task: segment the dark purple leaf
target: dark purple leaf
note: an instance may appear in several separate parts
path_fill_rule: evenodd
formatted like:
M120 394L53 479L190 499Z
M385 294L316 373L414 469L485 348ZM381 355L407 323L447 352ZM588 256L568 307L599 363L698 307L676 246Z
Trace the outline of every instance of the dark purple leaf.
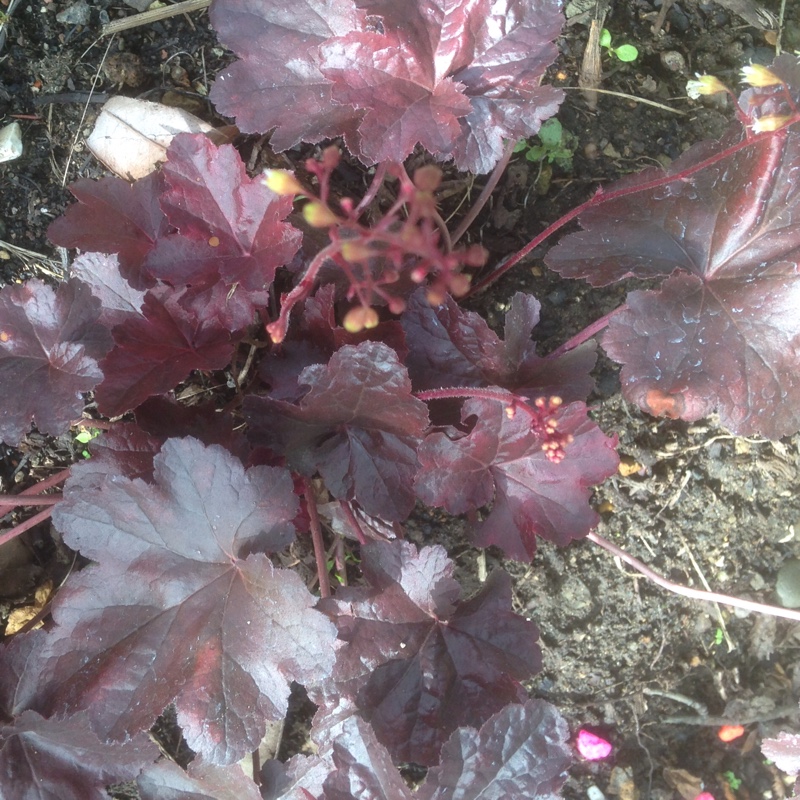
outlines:
M122 744L108 744L100 741L81 714L61 720L43 718L33 711L26 711L11 724L0 727L0 796L9 800L107 800L106 785L132 779L159 755L158 748L143 734Z
M337 693L354 698L362 716L372 724L379 740L388 747L395 759L430 765L436 763L442 742L458 725L479 725L508 702L520 702L526 695L519 682L533 675L541 665L535 624L511 612L511 579L502 571L493 573L480 593L468 601L459 601L460 587L452 577L453 565L442 547L428 547L418 553L412 544L401 542L374 542L362 548L362 569L370 589L340 589L334 600L324 600L320 608L332 616L346 645L338 650L333 679Z
M7 640L0 650L0 721L4 717L9 721L33 706L37 694L43 666L39 657L45 638L45 630L39 629L23 634L18 634Z
M332 36L343 35L360 27L360 17L351 0L301 0L288 7L280 0L266 0L257 4L244 0L217 0L210 12L212 24L222 42L243 59L217 75L210 97L221 114L236 117L238 127L247 133L265 132L276 128L269 143L275 150L285 150L303 141L314 142L354 131L362 114L351 107L334 103L331 97L330 83L320 72L318 46Z
M52 606L55 625L40 657L46 663L49 680L37 700L37 711L86 710L97 734L118 740L148 727L169 703L174 701L187 743L211 763L231 764L259 745L267 720L281 719L286 712L290 681L316 682L330 674L334 629L313 607L315 600L296 573L274 569L264 552L287 544L297 507L290 474L277 468L258 467L245 471L240 463L219 446L203 447L197 440L169 440L155 459L154 485L111 476L98 485L92 475L84 488L79 475L68 484L65 498L52 515L67 544L99 563L71 577Z
M493 500L491 512L476 530L475 541L478 546L498 545L511 558L529 562L535 553L537 535L563 546L572 540L586 535L600 519L589 503L589 489L616 472L619 461L615 448L617 437L608 437L586 416L586 405L576 402L555 412L558 436L573 438L564 447L564 459L556 464L542 448L547 438L531 424L531 416L520 408L510 417L501 403L471 398L462 407L462 421L472 426L467 434L435 432L427 436L419 452L421 468L417 481L418 496L429 505L445 507L453 515L476 510Z
M93 295L101 301L100 322L110 330L116 325L121 323L132 315L136 317L140 312L144 297L144 292L133 288L121 275L118 256L94 252L90 252L77 256L71 264L71 275L89 286Z
M334 353L329 362L307 367L298 381L311 387L297 405L267 397L247 397L243 408L249 422L251 440L285 456L292 468L309 476L319 471L331 493L338 499L357 502L368 514L392 521L401 521L409 515L414 505L413 480L417 470L416 451L428 422L426 406L412 396L408 376L393 350L381 343L366 342L356 346L346 346Z
M329 747L323 752L312 756L296 755L284 764L275 760L266 762L262 767L260 788L263 800L308 800L307 792L314 798L323 797L323 783L333 769Z
M567 741L569 734L566 722L553 705L534 698L523 705L508 705L492 717L478 730L462 728L453 734L442 749L440 765L429 771L425 783L416 796L421 800L507 800L511 798L527 798L539 800L561 800L560 789L567 777L567 770L574 761Z
M489 172L502 155L506 141L535 135L542 121L555 113L563 93L540 85L545 70L558 53L553 42L563 23L558 0L407 1L398 7L383 0L357 2L370 16L356 10L350 2L332 4L311 0L294 5L290 14L273 0L256 8L242 0L220 0L212 10L212 21L222 40L244 59L220 76L211 95L221 112L237 116L240 128L253 132L277 128L270 143L279 149L344 133L349 149L367 164L387 159L401 162L419 142L440 158L455 158L458 168L475 172Z
M800 429L800 284L796 270L800 252L800 195L795 177L800 167L800 130L784 130L720 159L692 174L655 189L646 190L597 205L579 217L584 231L567 237L547 256L548 265L567 277L584 277L597 286L629 276L666 278L659 291L631 293L627 309L613 318L602 343L611 357L622 363L623 396L649 412L693 421L717 409L722 423L738 435L760 433L775 439ZM675 175L737 143L742 135L732 130L722 143L701 143L672 164L668 174ZM650 169L620 184L628 187L655 180L662 172Z
M123 476L130 479L139 478L151 483L153 476L153 459L160 449L162 442L155 437L148 434L133 423L117 422L110 430L103 433L87 445L91 455L89 459L72 467L72 476L80 476L81 483L87 486L89 474L95 474L99 480L104 476Z
M463 311L449 296L442 305L435 307L428 302L423 292L418 292L410 299L402 320L410 351L406 362L415 390L426 390L445 387L475 387L498 386L532 400L541 397L560 396L563 401L585 400L594 385L590 372L596 361L594 342L589 342L556 359L536 356L536 347L529 337L539 321L540 304L534 297L518 292L513 297L505 320L505 342L492 332L483 318L472 312Z
M94 388L104 378L98 362L110 348L111 340L107 330L99 323L100 303L85 284L75 280L62 283L56 291L38 280L30 280L26 284L4 287L0 293L0 392L4 398L14 398L13 402L4 402L0 411L0 440L16 445L25 437L33 420L40 431L55 435L64 433L74 419L79 417L85 405L81 394Z
M173 762L164 760L145 769L136 781L141 800L262 800L258 788L251 778L246 776L239 765L217 766L196 760L190 764L186 772Z
M184 309L180 302L182 294L164 286L160 286L146 293L141 315L128 319L113 330L115 346L101 364L105 378L96 391L98 406L107 416L116 416L134 408L149 397L170 391L194 369L207 370L221 369L229 363L234 348L230 332L216 321L208 321Z
M378 741L372 728L358 716L345 720L340 734L333 743L333 759L336 769L324 783L324 800L413 800L415 795L407 786L386 748Z
M219 276L228 287L236 283L243 291L264 291L272 284L276 269L290 262L300 245L301 233L283 220L292 211L292 197L277 197L260 179L250 179L237 152L231 145L216 146L203 134L182 134L173 139L163 171L166 188L161 197L161 206L177 233L159 237L147 258L147 267L153 275L173 285L208 284Z
M96 181L81 179L70 185L69 189L79 202L71 206L64 215L53 222L48 229L48 237L57 245L108 254L118 254L121 273L135 288L142 289L153 285L153 280L141 266L158 238L168 231L167 220L158 202L163 188L163 179L160 173L152 174L132 184L117 177L106 177Z

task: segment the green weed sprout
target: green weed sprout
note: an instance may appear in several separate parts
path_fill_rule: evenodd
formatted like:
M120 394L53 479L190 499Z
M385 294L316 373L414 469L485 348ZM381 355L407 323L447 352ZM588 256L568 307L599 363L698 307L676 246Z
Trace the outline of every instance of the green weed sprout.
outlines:
M87 429L85 428L80 430L80 431L75 437L76 442L85 445L87 444L95 438L100 435L101 431L99 429L91 428ZM81 455L87 459L91 457L91 455L87 449L83 449Z
M612 46L612 37L610 31L604 28L601 33L600 41L600 45L606 49L609 55L616 57L620 62L633 62L638 58L639 52L635 45L626 44L618 46Z
M525 152L525 157L528 161L553 163L566 170L570 170L572 166L572 160L577 142L574 136L569 132L564 130L560 122L554 118L550 118L542 124L537 137L539 143L530 143L526 140L519 141L514 149L514 153Z

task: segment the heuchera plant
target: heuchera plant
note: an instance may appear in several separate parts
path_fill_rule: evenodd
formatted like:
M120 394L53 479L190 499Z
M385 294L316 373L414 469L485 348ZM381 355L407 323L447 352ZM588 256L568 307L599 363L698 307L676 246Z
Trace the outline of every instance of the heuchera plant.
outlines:
M83 251L57 289L35 280L0 291L0 388L16 400L0 410L0 437L16 446L31 428L60 436L85 415L105 433L87 445L92 458L4 503L53 505L0 538L0 544L49 515L64 542L88 561L55 595L48 628L15 635L0 650L0 795L41 800L103 797L106 784L135 779L142 798L420 798L557 797L573 757L566 725L552 705L528 698L523 685L541 667L536 625L512 611L510 577L495 571L475 597L463 598L452 561L438 544L419 548L404 539L404 525L418 502L466 516L476 546L498 545L509 558L530 561L539 535L560 545L588 535L599 519L589 504L590 489L617 470L616 437L604 434L587 414L596 335L607 326L601 345L623 365L623 394L651 413L692 420L716 410L731 431L778 436L800 430L799 203L798 60L783 55L741 99L740 117L721 142L701 143L664 171L647 171L597 195L548 231L579 215L582 231L565 238L547 257L553 270L600 285L627 277L662 278L661 288L630 293L626 305L544 358L530 341L541 311L537 299L519 292L510 301L502 337L457 304L485 257L479 247L456 248L435 206L440 172L431 162L409 176L401 163L416 147L473 173L503 169L517 139L532 137L561 101L560 92L539 85L561 23L558 3L545 0L414 3L216 0L212 23L242 59L218 77L212 97L246 132L270 131L275 151L340 136L353 157L376 168L363 199L335 196L339 149L328 146L299 173L249 177L236 150L194 134L175 137L162 170L131 185L115 177L72 185L78 203L50 227L53 242ZM258 748L268 723L286 716L291 682L302 684L319 708L310 734L318 754L255 768L256 782L235 763ZM195 758L187 771L162 758L145 733L170 704ZM299 537L314 548L321 599L277 555ZM342 545L360 550L358 583L331 591L323 521L332 536L339 578L346 579ZM209 402L177 401L179 384L202 387L203 373L223 382ZM429 767L425 783L411 792L395 766L402 761ZM63 496L40 494L66 478ZM541 237L507 262L506 269L538 244Z

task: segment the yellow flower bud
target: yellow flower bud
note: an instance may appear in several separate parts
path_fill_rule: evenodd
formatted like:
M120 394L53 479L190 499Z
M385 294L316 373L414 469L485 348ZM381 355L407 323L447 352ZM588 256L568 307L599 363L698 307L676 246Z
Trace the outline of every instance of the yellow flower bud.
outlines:
M353 241L346 241L342 243L340 252L345 261L352 263L364 261L370 258L375 253L367 246L358 240Z
M320 228L329 227L336 224L341 220L325 205L318 201L309 201L303 208L302 213L304 218L311 226Z
M376 327L380 321L377 313L374 309L369 307L357 306L348 311L343 321L343 327L350 333L358 333L365 329L371 329Z
M727 87L717 78L711 75L704 75L696 74L697 80L689 80L686 85L687 95L693 99L697 99L701 96L705 96L727 91Z
M291 172L285 170L265 169L263 183L276 194L283 196L302 194L304 189Z
M760 88L783 85L784 81L780 79L777 75L766 67L755 64L751 64L741 69L741 80L753 87Z
M751 127L754 133L760 133L776 131L784 127L793 117L786 115L769 115L760 118L754 121Z

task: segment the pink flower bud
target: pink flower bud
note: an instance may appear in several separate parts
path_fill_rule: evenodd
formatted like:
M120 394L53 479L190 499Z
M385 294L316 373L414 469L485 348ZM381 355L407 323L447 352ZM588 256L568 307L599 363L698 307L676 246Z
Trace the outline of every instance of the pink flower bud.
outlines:
M604 759L609 756L613 748L611 743L592 733L584 729L580 729L577 737L576 746L581 756L587 760L591 761Z

